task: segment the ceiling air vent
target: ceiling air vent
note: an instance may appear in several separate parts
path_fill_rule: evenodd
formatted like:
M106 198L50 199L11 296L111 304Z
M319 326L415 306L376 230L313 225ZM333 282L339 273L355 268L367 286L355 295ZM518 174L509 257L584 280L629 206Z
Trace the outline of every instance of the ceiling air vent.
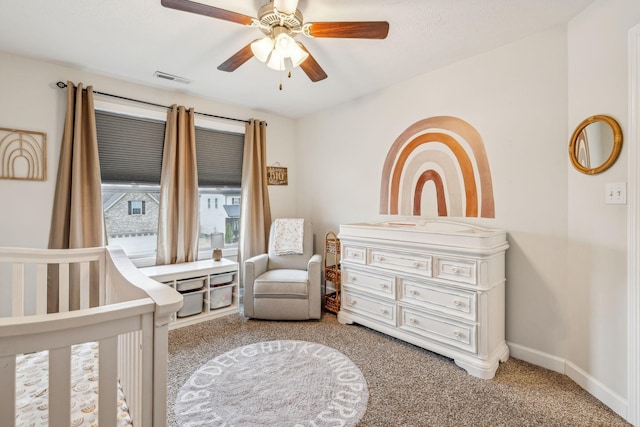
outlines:
M183 77L181 77L169 74L164 72L158 71L154 72L154 76L160 79L168 80L169 81L173 81L184 84L190 84L191 82L190 80Z

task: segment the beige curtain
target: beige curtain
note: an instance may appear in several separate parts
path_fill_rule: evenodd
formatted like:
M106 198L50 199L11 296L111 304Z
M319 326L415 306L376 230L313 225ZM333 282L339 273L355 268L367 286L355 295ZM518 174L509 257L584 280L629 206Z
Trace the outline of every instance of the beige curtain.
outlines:
M81 82L76 88L72 82L67 82L67 107L60 153L56 184L49 241L49 248L56 249L95 247L105 246L106 241L102 205L101 182L92 86L87 87L84 91ZM58 312L58 270L57 266L48 268L48 312ZM70 309L79 309L78 271L70 269ZM99 301L97 265L91 265L90 305L95 307Z
M266 122L252 119L246 126L243 159L241 191L242 198L241 207L239 254L241 262L255 255L266 252L271 222L271 213L267 183L266 158Z
M197 260L199 227L198 196L198 178L197 173L194 116L194 110L179 106L173 105L167 115L162 165L159 214L157 254L156 261L158 265L179 263Z

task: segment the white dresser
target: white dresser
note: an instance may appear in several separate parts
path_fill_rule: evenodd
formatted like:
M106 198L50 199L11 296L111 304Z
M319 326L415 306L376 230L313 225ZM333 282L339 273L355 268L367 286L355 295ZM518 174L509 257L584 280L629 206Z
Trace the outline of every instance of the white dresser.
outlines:
M341 272L342 278L342 305L337 319L342 323L357 323L451 358L470 374L483 379L493 378L500 362L508 360L509 352L505 339L505 252L508 247L505 231L487 229L462 223L439 221L403 221L379 223L359 223L340 226L339 238L342 246Z

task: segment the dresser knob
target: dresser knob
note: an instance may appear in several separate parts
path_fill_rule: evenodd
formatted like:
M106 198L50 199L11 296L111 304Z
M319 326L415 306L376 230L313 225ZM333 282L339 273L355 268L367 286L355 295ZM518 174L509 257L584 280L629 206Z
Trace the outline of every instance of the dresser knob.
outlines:
M389 285L385 283L381 283L380 286L381 288L385 290L389 288Z
M452 271L454 274L458 274L459 273L459 269L457 267L453 267L452 270Z
M409 323L412 325L417 325L419 323L417 319L413 318L409 318Z
M381 309L382 314L386 316L387 315L389 315L389 310L386 308L382 308L384 309Z
M350 276L350 281L352 282L356 282L357 280L357 276Z
M354 300L349 300L348 303L348 305L352 306L356 305L356 302L358 301Z
M463 303L462 302L458 300L454 300L453 303L455 307L459 307L463 306Z
M462 333L458 331L454 331L453 333L454 337L458 338L462 338L463 336L463 334Z
M413 296L418 296L419 294L419 292L417 290L413 289L412 288L409 292L410 295Z
M423 266L423 264L418 262L414 262L413 264L414 268L422 268Z

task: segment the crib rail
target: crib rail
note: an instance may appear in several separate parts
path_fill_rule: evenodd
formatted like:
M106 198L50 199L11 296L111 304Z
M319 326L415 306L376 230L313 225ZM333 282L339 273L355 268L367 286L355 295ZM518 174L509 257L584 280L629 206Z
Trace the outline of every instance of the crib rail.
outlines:
M45 314L47 310L47 283L50 276L55 273L59 289L57 300L59 307L57 311L65 312L70 310L70 298L73 282L77 283L79 299L78 309L90 308L90 289L92 285L91 268L96 269L95 278L98 282L96 286L98 292L96 305L105 305L105 270L105 248L95 248L60 250L17 248L0 248L0 264L12 264L11 278L12 286L12 299L11 316L22 316L26 314ZM32 300L25 299L25 295L29 290L34 297ZM31 283L35 275L35 289L28 289Z
M113 410L99 410L99 425L116 426L117 368L118 336L151 327L153 319L154 303L149 297L131 302L117 304L66 313L28 316L28 318L13 317L0 320L0 389L12 391L5 396L3 391L0 401L0 425L7 426L15 424L15 377L16 359L17 355L46 350L49 350L49 425L72 425L70 415L71 402L70 383L71 345L95 341L99 343L100 360L99 377L99 408L113 408ZM152 366L151 343L150 339L143 347L149 349L141 357L143 366ZM151 375L151 369L146 375Z
M173 290L146 277L133 266L120 248L107 248L53 250L14 248L0 248L0 294L4 299L9 292L11 302L8 317L5 309L0 318L0 426L14 425L16 417L15 380L16 358L22 354L47 350L49 354L49 425L70 425L71 389L71 345L97 341L99 348L99 425L116 425L116 382L120 380L134 424L138 426L166 425L166 374L168 327L171 315L182 306L182 297ZM51 272L57 270L59 312L47 314L47 280ZM72 307L77 296L70 297L70 290L74 287L79 290L79 307ZM92 296L98 288L98 306L92 307Z

